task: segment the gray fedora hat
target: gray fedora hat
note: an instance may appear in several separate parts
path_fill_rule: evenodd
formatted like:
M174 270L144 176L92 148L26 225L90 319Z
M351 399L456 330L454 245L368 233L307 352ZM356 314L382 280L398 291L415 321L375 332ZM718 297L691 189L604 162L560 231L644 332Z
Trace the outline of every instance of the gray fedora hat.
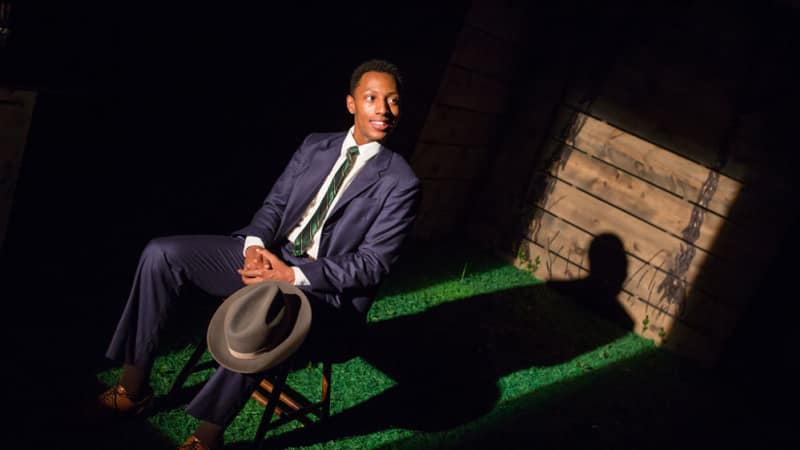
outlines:
M246 286L235 292L222 303L212 317L207 334L208 349L214 359L222 366L230 370L241 373L254 373L271 368L282 362L297 350L305 339L309 331L312 317L310 304L305 294L298 288L287 283L267 281Z

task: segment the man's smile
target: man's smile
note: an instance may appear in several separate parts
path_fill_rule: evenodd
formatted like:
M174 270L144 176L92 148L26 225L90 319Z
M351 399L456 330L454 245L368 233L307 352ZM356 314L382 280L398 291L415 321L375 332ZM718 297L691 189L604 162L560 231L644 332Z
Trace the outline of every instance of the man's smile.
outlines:
M385 131L391 127L392 126L392 122L393 121L384 119L385 120L370 120L369 122L371 126L375 129L379 131Z

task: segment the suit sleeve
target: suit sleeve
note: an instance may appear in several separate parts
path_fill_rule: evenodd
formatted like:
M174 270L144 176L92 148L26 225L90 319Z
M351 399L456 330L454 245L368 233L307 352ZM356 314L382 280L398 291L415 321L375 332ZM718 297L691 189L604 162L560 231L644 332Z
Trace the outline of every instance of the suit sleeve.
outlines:
M408 180L401 181L396 184L387 198L379 214L356 251L340 255L326 256L299 266L308 279L313 290L322 292L343 293L351 289L360 289L377 287L398 256L403 242L411 230L415 219L420 199L420 182L414 177Z
M310 134L295 152L288 164L273 186L262 205L255 213L249 225L231 234L240 237L253 236L260 238L264 243L268 247L274 243L275 235L280 225L288 199L298 175L307 166L311 153L308 143L311 136Z

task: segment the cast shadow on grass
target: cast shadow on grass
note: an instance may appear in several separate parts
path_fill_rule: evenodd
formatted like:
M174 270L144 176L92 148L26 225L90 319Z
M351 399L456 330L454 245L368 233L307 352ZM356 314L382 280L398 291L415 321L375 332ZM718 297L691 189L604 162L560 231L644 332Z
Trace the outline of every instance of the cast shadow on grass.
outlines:
M663 450L681 448L784 448L780 446L758 445L769 441L746 413L746 408L724 388L720 388L718 380L692 363L668 351L650 346L627 358L605 366L584 368L580 374L546 386L504 403L503 407L455 429L432 433L417 433L405 439L377 447L382 450L410 450L431 449L470 450L501 448L505 450L528 449L625 449L642 448Z
M485 415L494 409L502 394L497 384L501 377L524 369L559 365L626 335L629 331L598 317L570 299L556 295L545 285L535 285L486 294L442 304L419 314L399 317L371 324L359 356L398 383L367 401L334 415L325 423L287 432L270 438L270 446L276 448L307 445L358 435L364 435L392 428L400 428L428 432L449 430ZM333 380L333 390L339 384L348 380ZM538 380L529 380L532 387ZM240 448L238 443L228 448Z

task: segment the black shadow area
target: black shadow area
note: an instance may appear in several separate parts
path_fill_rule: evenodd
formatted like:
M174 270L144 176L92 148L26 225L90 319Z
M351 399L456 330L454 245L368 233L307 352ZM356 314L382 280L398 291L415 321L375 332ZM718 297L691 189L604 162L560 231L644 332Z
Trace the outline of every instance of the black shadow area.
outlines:
M653 348L633 357L599 369L586 370L579 376L543 388L505 404L503 408L490 416L479 419L453 432L432 434L416 434L405 440L379 447L392 450L447 449L469 450L476 449L652 449L703 448L738 449L791 447L789 433L775 426L770 420L740 401L737 395L720 384L715 374L700 368L694 363L663 349Z
M396 381L397 385L361 404L333 416L325 423L274 437L270 443L277 448L316 443L353 435L360 435L395 427L424 431L439 431L453 428L482 416L493 409L500 395L497 383L500 377L529 367L558 365L613 341L628 332L595 315L570 300L559 296L543 285L534 285L482 295L439 305L419 314L399 317L371 324L361 354L366 361Z

